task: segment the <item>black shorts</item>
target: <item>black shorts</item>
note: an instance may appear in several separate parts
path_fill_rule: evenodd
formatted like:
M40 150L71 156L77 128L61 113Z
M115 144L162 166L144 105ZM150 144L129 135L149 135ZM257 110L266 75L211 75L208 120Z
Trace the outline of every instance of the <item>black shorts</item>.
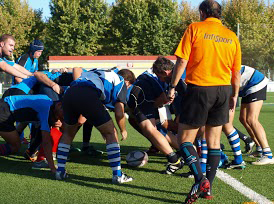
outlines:
M143 86L137 86L137 85L133 87L130 93L130 96L128 101L127 104L130 109L132 114L133 114L139 124L140 123L147 119L155 118L159 118L158 109L154 107L154 100L148 100L147 97L146 93L149 88L150 87L144 87L144 83Z
M254 93L248 95L244 97L242 97L241 102L242 104L246 104L258 101L263 100L263 101L267 99L266 98L267 86L264 87L264 88Z
M77 123L80 115L81 114L91 123L96 127L97 127L104 124L110 120L111 120L109 113L108 113L103 104L99 98L98 91L95 89L91 87L87 86L73 86L66 92L63 99L63 103L64 121L69 125L73 125Z
M229 120L229 104L230 90L230 86L198 86L190 84L187 87L186 94L182 101L181 105L182 111L180 115L180 123L181 123L197 127L200 127L207 124L208 125L217 126L226 124Z
M19 95L27 95L25 92L20 89L16 88L10 88L8 89L4 92L4 93L2 97L3 99L8 96Z
M14 119L11 113L9 105L2 99L0 99L0 131L5 132L10 132L16 130L16 129L14 125L15 120Z

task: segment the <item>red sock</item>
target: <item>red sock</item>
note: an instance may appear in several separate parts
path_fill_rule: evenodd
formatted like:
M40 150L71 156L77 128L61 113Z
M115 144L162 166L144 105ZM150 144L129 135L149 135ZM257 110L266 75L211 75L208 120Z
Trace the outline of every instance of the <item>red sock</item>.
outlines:
M58 146L60 138L61 138L62 134L63 133L56 128L52 128L50 133L53 141L53 145L52 152L56 153L57 151Z
M45 159L45 156L43 147L40 147L40 148L37 158L36 162L39 162Z

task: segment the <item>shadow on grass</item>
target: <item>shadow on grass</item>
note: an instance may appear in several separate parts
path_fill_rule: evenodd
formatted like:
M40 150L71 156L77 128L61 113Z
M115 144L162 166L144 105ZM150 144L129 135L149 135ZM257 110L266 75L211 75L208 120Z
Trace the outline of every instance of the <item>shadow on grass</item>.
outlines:
M96 178L84 176L73 174L69 174L69 178L64 181L57 181L61 184L62 182L75 184L78 185L90 188L95 188L101 190L122 193L140 197L162 202L169 203L177 203L181 201L170 199L154 197L153 195L146 195L146 193L142 193L130 192L134 189L142 190L146 192L153 192L180 195L187 195L183 193L174 192L166 190L163 190L156 188L134 185L134 181L131 183L125 183L119 186L120 189L117 189L117 185L112 184L111 178L107 179L108 178ZM1 168L1 172L4 173L20 175L32 177L36 178L54 180L54 175L50 171L34 170L31 169L31 163L27 161L23 161L19 160L18 161L16 157L12 157L8 159L4 157L0 157ZM129 188L132 190L125 190ZM103 184L104 186L100 185Z

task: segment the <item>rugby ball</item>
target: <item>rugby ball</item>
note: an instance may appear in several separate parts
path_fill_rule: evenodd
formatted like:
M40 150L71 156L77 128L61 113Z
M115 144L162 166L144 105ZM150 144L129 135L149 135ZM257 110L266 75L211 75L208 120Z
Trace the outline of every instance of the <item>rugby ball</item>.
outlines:
M129 153L128 153L126 157L126 161L129 166L136 167L140 167L145 165L148 161L148 156L146 152L142 151L133 151Z

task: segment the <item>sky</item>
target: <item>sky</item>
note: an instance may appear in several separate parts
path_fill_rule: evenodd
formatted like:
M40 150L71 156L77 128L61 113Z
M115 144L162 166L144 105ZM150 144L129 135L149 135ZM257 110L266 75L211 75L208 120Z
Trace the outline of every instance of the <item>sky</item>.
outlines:
M28 0L30 6L34 9L42 9L43 11L43 19L49 18L50 17L50 13L49 4L50 0ZM191 3L192 6L196 7L203 1L201 0L186 0ZM107 0L108 3L111 4L116 1L114 0ZM270 0L270 3L273 4L274 0ZM216 0L220 3L221 3L222 0ZM177 0L180 2L181 2L181 0ZM264 1L267 2L267 0Z

